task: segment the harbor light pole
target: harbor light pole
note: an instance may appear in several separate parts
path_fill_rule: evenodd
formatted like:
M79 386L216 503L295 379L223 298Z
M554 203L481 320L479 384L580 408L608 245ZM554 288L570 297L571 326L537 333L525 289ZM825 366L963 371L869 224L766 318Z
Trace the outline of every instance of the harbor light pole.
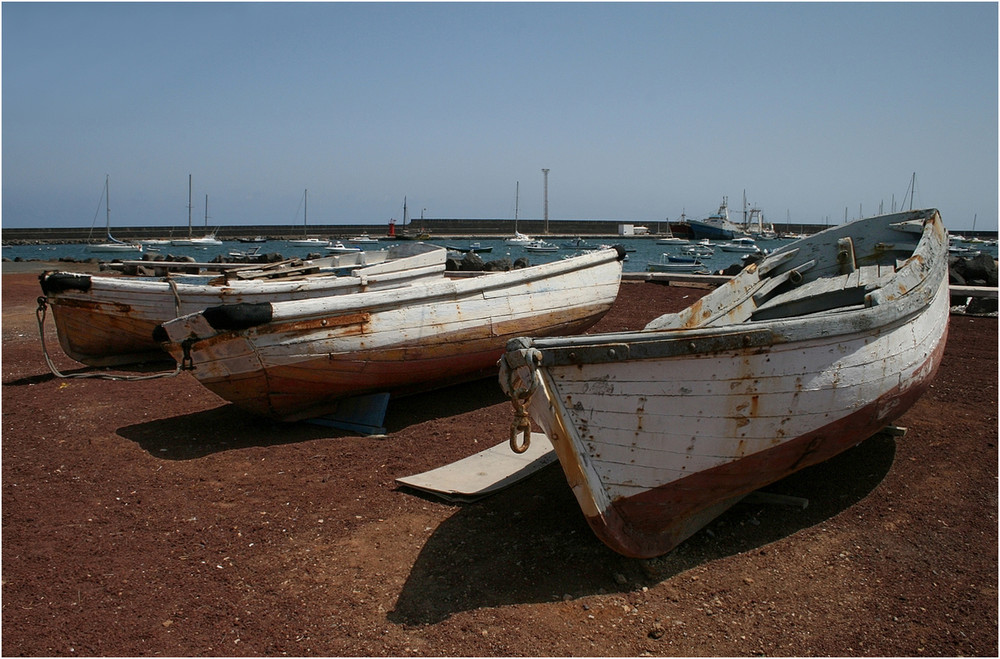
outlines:
M548 212L548 174L550 170L544 167L541 171L543 172L544 184L544 232L548 235L548 221L549 217Z

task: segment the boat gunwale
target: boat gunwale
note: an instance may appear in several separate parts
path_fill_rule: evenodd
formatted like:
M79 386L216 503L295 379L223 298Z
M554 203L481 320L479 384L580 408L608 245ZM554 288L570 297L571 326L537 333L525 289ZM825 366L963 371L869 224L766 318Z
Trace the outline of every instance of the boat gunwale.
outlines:
M515 285L527 286L539 281L565 276L575 272L615 263L621 264L620 253L613 248L562 260L514 270L490 273L485 276L466 279L444 279L432 282L419 282L411 286L293 301L270 302L271 318L269 323L256 327L257 331L264 331L268 324L298 320L304 321L319 317L363 310L374 312L384 308L417 302L422 305L431 304L440 299L477 295L488 295L494 291ZM187 331L181 328L198 324L199 311L162 323L169 335L187 336Z
M881 287L868 293L872 305L848 310L836 309L797 316L745 322L726 325L644 330L564 337L517 338L508 343L508 352L530 347L540 351L543 365L595 363L685 355L691 356L735 349L758 348L772 344L805 340L816 335L816 325L822 326L823 337L848 335L905 323L931 305L942 287L947 296L947 259L933 252L935 225L940 225L940 217L936 210L921 211L926 215L922 236L917 248ZM912 267L923 271L918 281L886 304L878 294L909 274ZM732 289L736 293L757 275L755 265L750 267L716 290ZM797 244L793 243L768 258L786 260Z

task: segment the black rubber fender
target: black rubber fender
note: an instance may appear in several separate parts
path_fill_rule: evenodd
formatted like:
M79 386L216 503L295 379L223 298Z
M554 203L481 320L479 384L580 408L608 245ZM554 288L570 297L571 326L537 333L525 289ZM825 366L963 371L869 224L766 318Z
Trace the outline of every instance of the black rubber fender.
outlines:
M60 272L43 272L39 277L39 281L44 295L56 294L70 290L74 290L84 292L88 292L91 288L92 283L90 275Z
M202 314L212 328L223 331L247 329L271 322L272 316L272 308L270 302L262 302L258 303L242 303L223 305L205 308Z

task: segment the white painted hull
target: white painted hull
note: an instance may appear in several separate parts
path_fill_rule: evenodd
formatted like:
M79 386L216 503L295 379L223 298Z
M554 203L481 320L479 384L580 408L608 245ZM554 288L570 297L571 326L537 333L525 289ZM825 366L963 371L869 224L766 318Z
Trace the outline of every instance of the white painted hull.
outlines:
M155 327L168 320L212 306L228 303L293 300L396 288L417 282L444 279L446 249L419 243L410 243L388 251L332 257L321 261L341 261L345 265L357 264L350 276L321 275L296 279L272 279L232 280L221 284L186 283L185 278L159 279L81 275L73 273L44 273L41 278L43 291L52 310L61 347L73 359L92 366L112 366L168 358L151 336Z
M613 249L595 253L529 268L414 286L398 290L294 302L281 302L254 309L217 308L179 318L162 326L169 351L178 361L188 355L193 366L192 374L210 390L252 412L291 421L326 414L340 398L380 392L403 393L493 374L507 339L526 333L553 335L581 332L594 324L607 312L617 297L624 254ZM242 312L267 314L264 320L245 323L246 329L225 329L240 321Z
M314 239L292 239L287 241L289 245L302 246L322 247L326 247L330 245L330 241L318 239L312 238Z
M642 332L555 339L519 339L508 346L507 362L515 368L526 355L538 354L538 389L530 398L528 411L550 439L581 507L596 534L617 552L644 558L667 552L744 495L804 467L823 461L863 440L904 413L929 384L943 355L948 320L947 241L936 211L924 232L920 254L895 269L887 265L863 304L785 316L753 320L757 305L746 297L783 273L779 267L763 276L752 267L687 310L658 319ZM832 273L838 264L821 261L823 250L810 250L804 242L789 265L816 259L817 287L840 277Z
M86 251L90 253L141 253L143 249L142 245L138 244L116 243L104 243L100 244L95 244L87 245Z
M174 246L187 246L191 247L212 246L218 246L223 244L223 242L213 236L207 236L199 238L177 239L170 240L170 244Z

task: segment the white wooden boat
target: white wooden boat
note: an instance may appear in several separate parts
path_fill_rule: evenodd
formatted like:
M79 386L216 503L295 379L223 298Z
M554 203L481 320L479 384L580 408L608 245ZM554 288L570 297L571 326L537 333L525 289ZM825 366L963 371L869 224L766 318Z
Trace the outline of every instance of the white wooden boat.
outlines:
M73 359L92 366L114 366L168 358L151 336L156 326L175 317L224 303L292 300L394 288L429 279L443 279L445 270L446 249L429 244L413 242L394 245L391 249L331 256L315 262L305 261L295 268L264 266L234 266L222 276L197 278L174 275L154 278L91 275L62 272L45 272L40 277L41 288L52 311L59 340L64 352Z
M947 233L936 209L869 218L836 227L779 249L680 313L660 316L640 331L561 338L520 338L509 343L501 365L501 383L522 415L514 430L529 430L528 413L551 440L574 494L596 535L625 556L646 557L664 554L745 495L809 465L823 461L864 440L903 414L929 385L943 356L949 312ZM522 448L513 429L511 443L516 452Z
M253 413L291 421L329 414L341 398L380 393L400 394L492 375L508 339L524 334L559 335L584 331L604 316L618 295L624 253L614 248L538 266L445 281L434 281L391 290L299 301L217 306L164 323L156 332L174 358L190 366L192 374L211 391Z

